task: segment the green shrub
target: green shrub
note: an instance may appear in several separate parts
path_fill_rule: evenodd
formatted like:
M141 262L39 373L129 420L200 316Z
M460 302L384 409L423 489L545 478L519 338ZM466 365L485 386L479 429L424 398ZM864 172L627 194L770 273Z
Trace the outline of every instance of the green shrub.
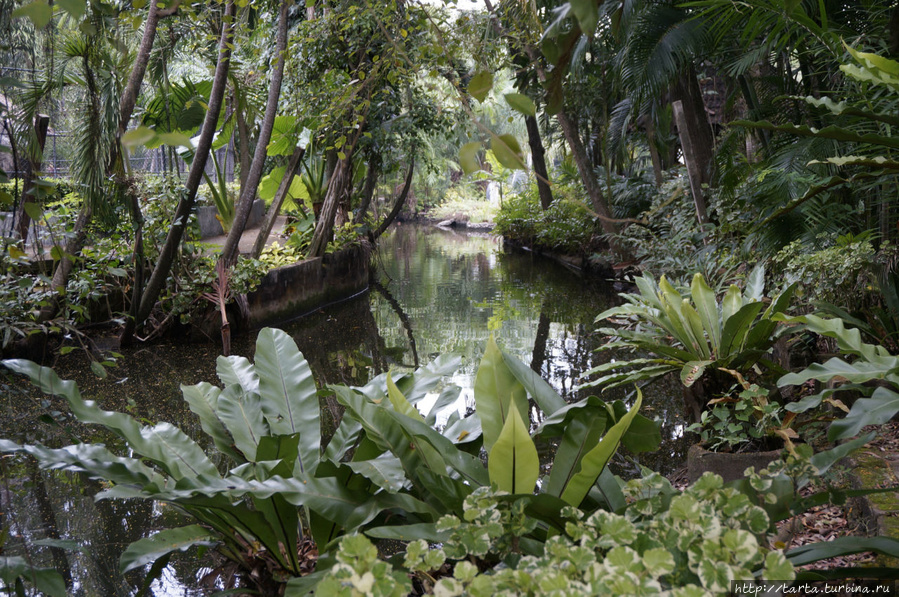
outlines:
M495 220L495 231L507 238L522 244L536 248L576 255L585 254L589 249L593 240L595 225L593 216L583 203L574 187L559 184L553 187L554 202L547 210L543 211L535 182L520 193L510 195L503 203Z

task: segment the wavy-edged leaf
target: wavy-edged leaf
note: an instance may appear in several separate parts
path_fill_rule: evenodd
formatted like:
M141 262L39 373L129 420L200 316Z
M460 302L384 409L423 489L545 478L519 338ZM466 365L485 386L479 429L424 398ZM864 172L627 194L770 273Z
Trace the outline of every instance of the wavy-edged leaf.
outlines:
M120 569L122 573L153 563L159 558L176 551L185 551L194 546L210 546L216 543L215 537L205 528L199 525L190 525L183 527L163 530L147 538L136 541L130 544L122 554L120 558Z
M246 393L259 393L259 378L255 368L251 362L246 358L241 356L234 355L230 356L218 356L216 363L216 371L217 375L223 384L228 385L234 384L239 386Z
M800 566L830 558L870 551L891 557L899 557L899 540L886 537L862 537L849 536L836 538L828 541L804 545L784 553L788 560L795 566Z
M206 382L201 382L193 386L180 385L182 394L189 407L199 418L204 432L212 438L217 449L240 463L245 462L245 457L233 448L233 439L216 412L219 397L221 393L220 389Z
M516 409L512 409L498 438L489 452L488 461L488 468L491 484L495 483L500 490L515 494L532 494L539 474L539 460L535 445L529 434L524 422Z
M425 540L431 543L440 543L449 540L453 532L448 530L438 532L436 523L418 523L404 525L375 527L364 531L367 536L380 539L389 539L401 541L412 541L420 539Z
M866 425L879 425L889 422L899 410L899 393L884 387L877 387L870 397L857 400L853 405L848 415L843 418L832 423L828 431L828 439L832 441L853 437Z
M238 386L232 386L227 387L218 397L216 413L228 430L237 449L244 455L245 459L255 463L257 459L257 448L262 438L269 435L270 431L264 420L262 406L262 400L258 394L242 394Z
M62 381L52 370L24 360L7 360L2 363L12 370L26 375L45 392L66 398L72 411L81 422L99 424L125 439L134 451L154 462L176 479L203 476L214 478L219 477L217 469L202 449L179 429L168 423L160 423L154 426L143 426L128 415L100 409L95 402L82 399L77 387L73 381Z
M370 480L378 486L389 492L394 493L401 491L406 481L406 476L401 462L397 457L383 455L375 459L347 462L346 465L356 473Z
M262 410L274 434L300 434L299 452L301 469L305 473L312 473L320 458L321 450L321 435L320 406L315 383L309 365L290 336L281 330L266 327L258 334L255 357L255 366L259 381Z

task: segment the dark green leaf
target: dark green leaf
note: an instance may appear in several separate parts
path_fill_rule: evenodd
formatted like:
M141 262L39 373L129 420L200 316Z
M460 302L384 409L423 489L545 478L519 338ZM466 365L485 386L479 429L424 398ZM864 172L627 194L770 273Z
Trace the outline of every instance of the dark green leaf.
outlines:
M198 525L189 526L163 530L150 537L136 541L130 544L120 558L120 569L123 573L153 562L158 558L175 551L184 551L195 545L215 545L214 536L206 529Z

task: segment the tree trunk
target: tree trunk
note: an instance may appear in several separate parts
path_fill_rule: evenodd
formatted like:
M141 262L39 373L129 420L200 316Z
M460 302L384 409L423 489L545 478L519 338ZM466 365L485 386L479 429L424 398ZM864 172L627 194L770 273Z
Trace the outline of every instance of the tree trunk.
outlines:
M647 138L647 142L649 149L653 169L655 184L657 188L661 187L663 180L663 170L661 158L657 147L655 143L655 130L651 114L646 116L645 127Z
M243 108L238 101L236 107L236 113L238 132L238 147L240 170L239 180L241 189L246 188L246 183L250 169L251 160L250 149L249 128L247 124Z
M592 204L593 209L600 221L603 231L610 236L609 241L610 248L621 258L628 257L611 236L617 234L618 229L611 212L593 171L584 146L581 140L575 123L571 120L563 108L556 115L573 156L580 175Z
M277 190L273 201L261 223L259 231L257 235L251 255L254 259L258 259L264 249L266 242L292 183L298 169L303 159L305 148L300 147L296 147L290 159L283 178Z
M410 162L403 188L391 211L373 234L373 240L377 240L388 228L396 218L407 198L411 185L414 168L414 156Z
M280 96L286 54L289 2L283 0L280 7L275 55L276 64L269 87L266 109L256 146L254 157L246 183L241 190L241 196L232 225L221 252L221 258L227 267L237 260L240 238L244 231L256 194L267 154L267 147L270 141Z
M374 193L380 168L380 156L376 151L372 150L368 162L368 169L361 196L361 200L359 209L353 220L353 224L361 224L370 206Z
M711 184L714 158L715 139L705 110L702 94L694 68L690 67L680 77L674 87L673 100L681 100L686 128L692 141L694 158L699 168L700 184Z
M317 219L314 235L307 254L307 258L321 257L325 252L326 248L332 237L335 218L337 214L338 205L343 199L348 187L349 162L353 156L348 155L345 159L339 160L330 177L326 196Z
M42 167L43 154L49 122L49 116L40 114L35 117L34 126L36 141L33 151L29 151L23 183L21 200L16 211L16 218L18 233L23 242L27 242L28 229L32 219L25 209L27 204L34 203L34 196L31 192L35 175Z
M702 168L695 144L691 134L691 129L687 122L681 100L676 100L672 105L674 118L678 131L693 198L697 220L700 226L705 225L708 221L706 205L702 184L703 177Z
M159 256L156 265L141 299L136 324L142 323L149 315L165 283L177 252L189 217L194 205L197 191L205 168L223 101L229 67L233 35L232 24L235 12L234 0L230 0L227 5L218 52L218 59L206 115L201 133L185 186L184 193L177 207L173 223Z
M527 130L529 147L530 147L534 170L536 175L538 192L543 210L548 210L554 199L548 180L549 180L545 159L545 151L542 142L536 117L530 116L525 116L525 122Z

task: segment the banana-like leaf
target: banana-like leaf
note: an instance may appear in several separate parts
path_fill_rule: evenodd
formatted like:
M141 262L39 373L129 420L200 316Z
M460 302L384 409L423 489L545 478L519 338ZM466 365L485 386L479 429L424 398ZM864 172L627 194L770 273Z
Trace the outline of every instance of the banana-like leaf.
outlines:
M833 422L828 430L828 439L835 441L852 437L858 434L862 427L869 425L880 425L889 422L899 410L899 393L884 387L877 387L870 397L857 400L853 405L848 415L842 419Z
M731 284L722 300L722 326L725 323L743 307L743 296L741 291L738 286Z
M206 382L201 382L193 386L180 385L184 399L188 404L191 411L199 417L203 431L212 438L217 449L239 463L245 462L244 456L233 447L234 441L224 424L216 412L219 395L222 390Z
M51 568L38 568L21 557L10 557L0 556L0 579L6 587L15 587L18 581L22 580L31 582L38 591L51 597L66 597L67 593L65 582L60 573Z
M188 526L162 530L150 537L133 542L125 550L120 558L120 569L122 573L141 567L154 562L159 558L176 551L185 551L194 546L210 546L216 543L215 538L207 529L197 525Z
M745 300L752 302L761 301L764 297L764 290L765 268L763 263L758 263L753 269L747 277L743 294Z
M179 429L166 422L151 426L142 426L130 416L100 409L95 402L82 400L77 387L72 381L62 381L52 370L24 360L6 360L4 365L16 372L26 375L45 392L65 398L76 417L82 422L102 425L126 440L134 451L157 464L175 479L203 476L219 478L218 470L199 446Z
M687 299L683 299L681 307L681 314L684 319L687 328L694 340L694 345L698 351L698 355L705 359L710 359L712 352L706 339L704 327L700 316Z
M481 421L484 440L484 447L489 453L500 435L512 409L517 409L522 422L529 420L527 401L524 387L516 378L504 361L502 353L491 336L488 342L475 379L474 392L477 413Z
M816 453L811 459L811 463L817 470L819 475L826 473L831 467L831 466L857 449L862 447L876 437L876 433L872 432L850 441L841 444L831 449Z
M491 483L495 483L500 490L515 494L532 494L539 474L539 458L535 446L521 417L516 409L512 409L501 432L488 456L488 469Z
M389 492L394 493L401 491L406 483L406 478L401 460L392 456L383 455L374 459L358 461L352 461L344 464L356 473L370 480L379 487Z
M413 406L409 402L393 381L390 373L388 372L386 381L387 385L387 394L391 404L396 411L410 417L424 422L424 418L418 410Z
M573 506L578 507L603 470L609 460L617 449L623 435L630 425L639 410L642 403L642 394L638 387L635 401L630 411L611 427L600 442L584 456L580 470L574 475L561 496L563 500Z
M302 473L312 474L321 454L321 430L319 398L310 368L291 337L283 331L265 327L258 335L255 356L255 365L260 381L260 394L262 398L262 410L274 434L300 434L299 455Z
M833 357L824 363L814 363L802 371L795 373L789 373L781 377L778 381L778 386L793 385L800 385L812 379L824 382L830 381L835 378L840 378L852 383L862 383L877 379L884 379L899 373L899 358L895 357L885 362L872 362L860 359L850 364L838 357Z

